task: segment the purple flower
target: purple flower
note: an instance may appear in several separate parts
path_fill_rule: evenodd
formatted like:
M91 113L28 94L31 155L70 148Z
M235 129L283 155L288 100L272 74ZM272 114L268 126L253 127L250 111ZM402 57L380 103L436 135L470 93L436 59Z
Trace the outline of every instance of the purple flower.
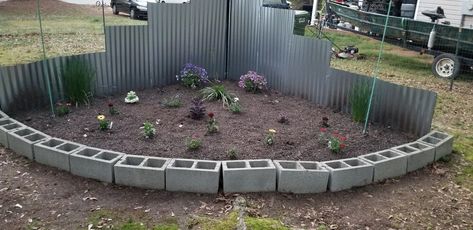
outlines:
M238 86L247 90L248 91L255 92L265 89L267 84L266 78L264 76L260 75L253 71L248 71L248 73L240 77L240 82L239 80Z

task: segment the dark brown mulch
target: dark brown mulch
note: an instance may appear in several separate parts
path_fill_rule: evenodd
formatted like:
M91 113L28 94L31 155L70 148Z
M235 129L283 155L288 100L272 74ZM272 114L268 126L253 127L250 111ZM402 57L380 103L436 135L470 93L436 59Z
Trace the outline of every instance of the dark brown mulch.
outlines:
M18 114L17 118L28 125L53 136L81 143L87 145L132 154L179 158L209 159L220 160L229 159L228 150L235 148L239 159L253 159L326 160L352 157L389 148L413 140L412 137L384 127L371 126L369 135L361 134L362 125L351 121L351 117L347 114L336 113L329 109L316 106L308 101L293 97L285 96L275 91L265 94L253 94L247 93L237 87L235 82L225 82L226 88L238 96L244 110L243 114L233 114L223 108L221 102L206 102L207 112L213 112L220 126L220 133L206 136L207 117L199 121L188 118L191 99L198 95L198 91L185 88L179 85L137 92L141 102L134 105L128 105L123 102L125 95L108 98L96 98L90 107L73 108L72 113L64 117L51 118L48 110L34 111ZM348 138L346 150L339 154L331 153L325 144L319 144L320 124L323 117L328 117L331 130L339 132ZM159 118L160 124L156 125L157 133L155 139L144 139L140 129L143 122L148 121L155 123ZM114 123L111 132L99 132L96 115L103 112ZM203 147L197 151L187 151L185 141L194 134L203 140ZM183 106L175 109L163 107L161 101L179 94L183 102ZM277 129L276 140L274 146L267 146L262 142L268 129ZM110 100L121 113L113 117L108 114L108 104ZM282 124L277 121L281 113L289 118L289 124Z

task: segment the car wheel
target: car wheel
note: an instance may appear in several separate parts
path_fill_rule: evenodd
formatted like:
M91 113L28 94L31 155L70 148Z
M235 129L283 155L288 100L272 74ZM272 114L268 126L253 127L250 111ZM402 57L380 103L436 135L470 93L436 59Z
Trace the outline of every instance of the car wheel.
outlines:
M130 12L130 18L133 19L137 19L136 12L136 10L135 9L131 9Z
M114 15L118 15L119 13L119 12L116 5L113 5L112 7L112 11Z
M459 58L452 54L445 53L440 55L435 58L432 64L432 71L435 76L441 78L449 79L451 78L455 78L459 75L460 71L460 64Z

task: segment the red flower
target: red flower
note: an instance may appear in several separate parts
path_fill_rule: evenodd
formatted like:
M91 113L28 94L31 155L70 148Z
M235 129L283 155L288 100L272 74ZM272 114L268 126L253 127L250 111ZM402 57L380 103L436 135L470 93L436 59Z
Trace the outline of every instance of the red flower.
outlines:
M114 106L112 102L111 101L108 105L109 107L113 107Z
M341 136L340 137L341 142L342 141L346 141L347 139L347 137Z
M343 149L347 146L345 144L340 144L340 149Z
M320 132L326 132L328 130L325 128L320 128Z
M215 117L214 116L214 113L210 112L209 114L208 112L208 116L211 118Z

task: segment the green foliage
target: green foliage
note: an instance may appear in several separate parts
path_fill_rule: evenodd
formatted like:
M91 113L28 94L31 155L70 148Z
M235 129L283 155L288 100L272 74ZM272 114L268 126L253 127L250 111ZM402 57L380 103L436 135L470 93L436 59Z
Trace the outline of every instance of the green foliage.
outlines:
M270 146L274 144L275 140L275 138L276 130L272 129L269 129L265 137L264 142L266 145Z
M153 230L179 230L179 226L177 224L173 223L174 224L159 224L154 227Z
M182 102L179 95L175 95L174 97L164 99L163 104L165 107L172 108L178 108L182 106Z
M233 101L234 96L227 92L226 88L221 84L215 84L213 85L205 88L201 90L201 94L202 94L204 100L221 100L223 104L224 107L230 105Z
M245 223L247 227L247 229L258 230L289 230L289 228L283 225L280 221L272 219L266 218L262 218L248 217L246 218L245 219Z
M65 89L65 93L67 98L73 103L77 105L82 104L89 104L89 101L92 96L92 81L96 73L89 67L87 63L79 59L75 58L68 61L65 66L63 70L63 74Z
M147 227L142 223L134 222L133 220L129 220L128 222L122 225L119 229L122 230L147 230Z
M145 121L147 122L144 122L142 127L140 127L144 130L142 132L145 138L153 138L155 136L156 132L156 130L153 124L149 122Z
M369 100L371 92L370 84L366 83L359 83L354 86L351 92L350 97L351 112L353 120L357 122L364 122L368 110L369 104Z
M104 115L100 115L96 117L98 118L97 119L99 123L99 130L104 131L108 130L110 126L110 122L108 121Z
M241 113L242 109L240 103L236 102L232 102L232 104L231 102L228 108L232 113L236 114Z
M238 154L236 148L231 148L231 149L227 151L227 155L230 160L237 160L238 158Z
M201 140L194 137L191 138L186 141L186 145L188 150L193 151L197 150L202 146L202 142Z
M64 103L57 103L56 106L56 112L57 116L62 117L70 113L70 106L72 106L68 103L62 104Z
M198 120L204 117L206 109L204 105L203 106L203 101L197 98L194 98L191 103L190 112L191 119Z
M207 125L207 133L210 134L217 133L219 130L218 122L214 119L216 118L211 117L210 118Z

